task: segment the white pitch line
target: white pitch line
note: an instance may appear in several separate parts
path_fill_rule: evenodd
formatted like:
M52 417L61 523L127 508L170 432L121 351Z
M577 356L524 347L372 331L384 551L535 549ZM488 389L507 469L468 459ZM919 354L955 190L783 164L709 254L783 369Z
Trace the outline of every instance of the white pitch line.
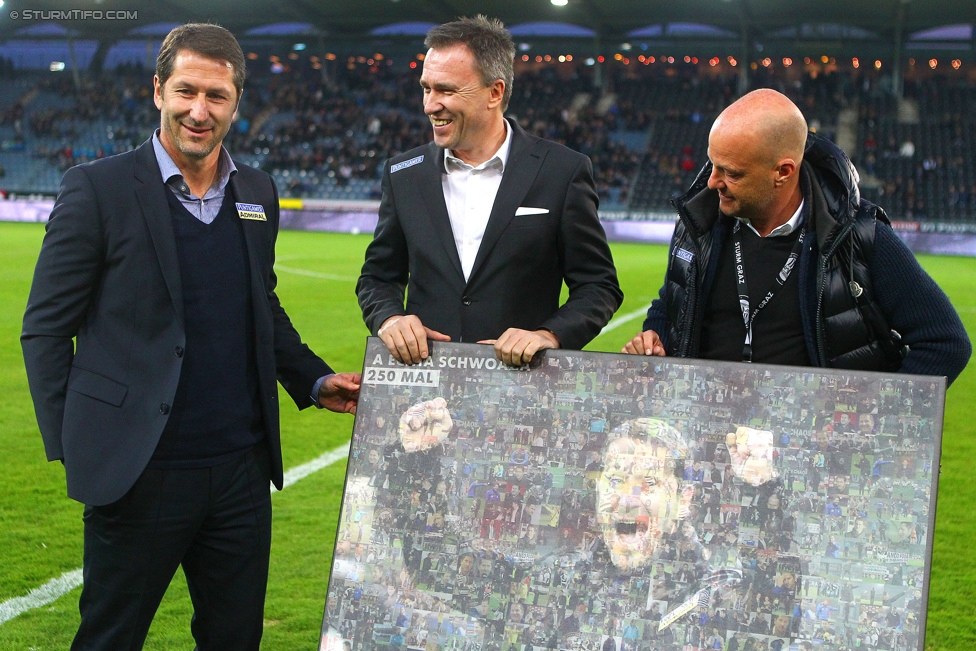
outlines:
M283 488L287 487L308 476L340 460L347 458L349 453L349 444L346 444L324 454L306 463L287 471L284 475L283 484Z
M275 272L284 272L311 277L319 279L336 281L351 282L358 280L358 277L353 277L329 274L275 264Z
M616 317L601 330L601 335L611 331L635 319L646 316L647 311L650 307L650 303L648 305L627 314Z
M64 573L59 577L51 580L21 597L16 597L0 603L0 626L28 611L42 607L53 602L83 584L83 569L79 568ZM315 459L289 470L284 474L283 487L287 487L330 465L348 457L349 445L347 444L322 454Z
M83 580L82 569L78 568L64 573L59 577L51 580L30 592L26 596L13 598L0 604L0 625L30 610L42 607L53 602L59 598L82 584Z

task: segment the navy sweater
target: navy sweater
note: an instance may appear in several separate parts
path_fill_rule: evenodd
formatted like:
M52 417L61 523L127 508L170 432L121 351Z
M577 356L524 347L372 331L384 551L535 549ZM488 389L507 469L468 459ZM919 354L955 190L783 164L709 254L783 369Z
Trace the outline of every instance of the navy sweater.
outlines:
M184 305L186 341L180 380L168 422L149 467L203 467L219 463L247 450L263 438L254 351L249 264L242 230L230 188L215 220L209 225L198 220L185 209L171 192L167 191L179 259Z

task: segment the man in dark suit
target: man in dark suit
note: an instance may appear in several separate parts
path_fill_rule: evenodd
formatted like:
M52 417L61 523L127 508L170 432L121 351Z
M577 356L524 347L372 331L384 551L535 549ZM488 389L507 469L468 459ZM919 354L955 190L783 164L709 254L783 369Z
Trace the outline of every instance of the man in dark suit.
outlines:
M503 118L512 90L514 42L502 23L479 16L437 26L427 34L423 74L424 110L432 122L434 142L395 157L386 163L378 225L356 289L368 328L384 340L391 353L401 362L418 363L428 356L427 339L494 343L499 359L518 366L544 348L581 348L599 333L623 300L609 248L597 215L597 199L589 158L564 147L526 134L515 122ZM569 299L560 307L560 290L564 280L569 289Z
M237 168L221 144L236 114L246 73L243 54L232 34L216 25L183 25L165 38L157 60L154 99L161 112L161 130L135 151L76 167L66 173L42 244L24 322L22 341L29 383L48 458L64 463L69 496L85 504L84 588L80 600L81 622L72 649L140 649L159 603L178 566L183 566L195 612L191 627L199 649L256 650L260 644L271 535L270 482L283 485L276 378L301 408L315 404L339 412L354 412L360 378L354 373L336 374L302 342L275 295L274 248L279 218L277 191L269 176L243 165Z

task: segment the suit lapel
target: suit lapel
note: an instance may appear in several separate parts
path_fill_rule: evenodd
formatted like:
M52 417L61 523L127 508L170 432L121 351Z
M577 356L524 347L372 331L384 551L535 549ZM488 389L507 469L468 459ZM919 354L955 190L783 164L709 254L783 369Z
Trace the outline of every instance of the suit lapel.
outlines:
M151 140L143 144L136 152L136 164L134 174L136 182L136 194L146 222L162 273L181 327L184 325L184 304L182 294L182 283L169 203L165 194L167 190L163 182Z
M260 297L267 291L266 279L263 275L260 262L266 254L267 242L267 232L265 228L258 228L258 226L267 226L267 222L259 221L241 220L248 256L251 278L252 297L257 305L260 301ZM277 208L276 206L266 206L253 190L250 184L237 182L240 172L232 176L228 185L228 190L232 192L236 202L263 205L266 215Z
M513 129L512 140L509 156L503 175L490 215L485 232L469 277L469 283L474 280L499 239L514 217L517 209L533 184L545 158L534 143L516 123L509 122Z
M418 179L416 185L419 189L427 208L426 212L431 228L444 248L461 281L463 282L463 272L444 196L442 181L442 173L444 169L444 159L445 151L431 142L428 147L427 160L419 166L422 177Z

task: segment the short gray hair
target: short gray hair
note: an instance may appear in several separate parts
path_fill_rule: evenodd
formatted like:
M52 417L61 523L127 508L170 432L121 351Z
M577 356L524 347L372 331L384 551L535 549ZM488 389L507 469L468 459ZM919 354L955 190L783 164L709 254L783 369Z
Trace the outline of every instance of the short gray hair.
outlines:
M473 55L476 69L483 83L487 88L500 78L505 84L502 106L503 111L507 109L511 97L514 74L513 65L515 54L515 45L510 33L501 21L480 14L473 17L462 17L455 21L433 27L427 34L424 43L427 48L443 49L460 44L465 45Z

